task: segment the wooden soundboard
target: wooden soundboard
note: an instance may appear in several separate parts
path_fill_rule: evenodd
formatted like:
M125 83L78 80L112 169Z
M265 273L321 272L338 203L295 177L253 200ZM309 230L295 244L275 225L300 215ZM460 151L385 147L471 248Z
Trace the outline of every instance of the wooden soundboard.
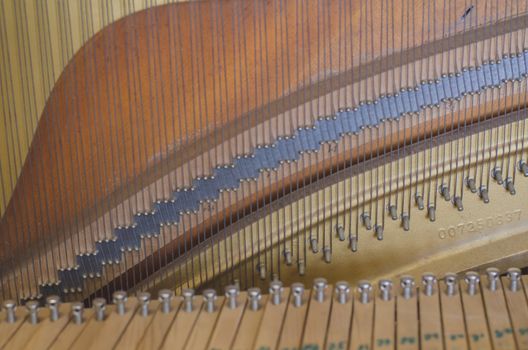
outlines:
M383 279L376 285L363 281L353 288L344 281L329 286L324 279L316 279L311 289L297 283L286 288L279 281L271 282L269 292L263 295L256 288L241 293L236 286L226 286L225 295L216 297L214 291L206 289L200 297L191 290L184 290L183 295L175 297L167 290L161 291L158 300L150 300L148 292L127 298L124 292L114 293L114 304L106 306L102 299L95 299L92 308L84 309L80 303L60 304L56 298L48 298L48 306L39 310L37 302L28 302L25 307L15 308L6 301L0 317L0 349L154 349L158 348L173 349L345 349L363 350L382 349L528 349L528 276L521 276L519 269L510 269L501 278L498 269L489 268L483 276L471 271L462 276L447 274L438 282L433 274L424 274L419 282L408 276L402 276L398 283Z

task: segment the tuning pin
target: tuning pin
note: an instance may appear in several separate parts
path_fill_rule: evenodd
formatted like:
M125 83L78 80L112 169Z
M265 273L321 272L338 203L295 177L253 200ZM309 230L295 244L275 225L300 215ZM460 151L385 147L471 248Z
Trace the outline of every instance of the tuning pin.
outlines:
M428 208L428 216L430 221L432 222L436 221L436 210L434 206L435 205L429 205Z
M158 297L161 305L161 309L162 313L166 314L171 312L171 304L174 293L172 290L166 289L159 290Z
M271 296L271 300L273 305L278 305L282 302L283 284L281 281L272 281L269 288L269 292Z
M349 238L350 244L350 248L352 252L357 252L358 248L358 240L357 236L353 235L350 235Z
M350 286L347 282L343 281L340 281L336 283L335 288L335 293L339 304L343 304L347 303L350 292Z
M113 303L115 304L117 313L119 315L124 315L126 311L126 304L127 298L128 300L127 293L124 291L117 291L112 294Z
M140 315L143 317L147 317L149 313L149 305L151 296L150 293L146 292L140 292L137 294L137 298L140 304Z
M475 179L472 178L468 178L466 182L466 184L468 188L472 193L476 193L477 191L476 183Z
M299 275L304 276L306 271L306 267L305 263L303 259L299 259L298 264L298 271Z
M363 280L362 280L358 282L358 285L359 299L362 304L366 304L370 302L370 295L372 290L372 286L370 282Z
M383 232L384 234L383 226L379 225L375 225L374 231L376 236L377 240L383 240Z
M402 220L402 226L404 231L409 231L410 229L410 218L408 214L404 213L403 213L401 218Z
M315 300L319 302L323 302L324 300L325 295L325 291L328 285L327 280L323 278L316 278L313 285Z
M258 311L260 308L260 301L262 297L262 296L260 288L250 288L247 290L249 307L250 307L250 310L254 311Z
M519 169L524 176L527 177L528 177L528 164L524 161L522 159L519 163Z
M446 293L449 297L450 296L456 295L458 286L458 283L456 274L452 273L446 273L444 277L445 282L446 286Z
M84 311L84 304L81 302L73 302L71 307L71 311L73 322L77 325L81 325L84 321L84 315L83 317Z
M455 207L456 207L458 211L463 211L464 208L463 207L462 198L458 196L455 196L453 200L453 203Z
M467 285L467 292L469 295L473 295L477 294L480 280L480 276L477 272L471 271L465 273L465 281Z
M513 180L511 177L508 177L505 181L505 187L506 189L511 195L515 195L516 193L516 191Z
M509 287L510 291L515 292L521 289L520 282L521 274L521 270L517 268L509 268L507 271L507 276L509 280Z
M500 167L495 167L492 171L492 178L500 185L502 185L504 181L503 179L502 170Z
M424 287L424 294L427 296L432 296L434 293L434 289L437 282L436 276L434 274L430 273L424 273L422 276L422 283Z
M384 301L388 301L391 299L392 295L392 290L393 284L391 280L385 279L383 279L378 282L378 286L380 295L380 299Z
M392 219L393 220L397 220L398 218L397 208L396 205L389 205L388 209L389 213L389 215Z
M16 309L16 305L15 301L11 300L5 300L3 304L4 308L6 311L6 322L9 323L15 323L16 321L16 312L15 314Z
M486 269L486 272L488 280L488 289L491 291L496 291L497 289L500 273L499 269L492 267Z
M327 263L331 263L332 253L331 248L327 246L323 248L323 257L325 262Z
M402 295L404 299L409 299L413 296L413 292L415 284L414 279L412 276L405 275L400 278L400 286L402 290Z
M259 263L257 266L257 271L261 280L265 280L267 276L267 274L266 265L263 263Z
M489 203L490 199L489 200L489 195L486 185L485 187L484 185L480 187L480 196L484 203Z
M345 230L343 226L338 224L337 226L336 224L336 231L338 238L340 241L344 241L346 239L345 234Z
M291 286L292 297L293 299L293 306L298 307L302 306L303 302L304 286L302 283L293 283Z
M451 199L449 188L446 184L442 184L440 187L440 194L444 199L446 201L450 201Z
M195 293L194 289L186 288L182 290L183 304L183 308L185 312L192 312L193 310L193 301Z
M30 300L25 305L29 313L29 322L34 325L38 323L39 322L38 315L38 311L39 305L38 301Z
M209 313L211 313L215 311L215 302L217 298L216 290L212 289L205 289L202 294L204 300L205 310Z
M424 201L423 196L417 193L415 196L415 201L417 206L419 210L423 210L425 206L424 205Z
M60 315L59 312L60 299L57 295L53 295L46 298L46 303L50 312L50 320L52 321L56 321L58 320Z
M229 285L225 287L225 294L227 301L228 308L233 309L237 308L238 300L239 290L236 286L232 285Z
M361 219L363 224L367 230L371 230L372 226L370 215L369 213L364 213L361 215Z
M106 300L103 298L97 298L93 300L93 306L95 314L95 319L98 321L104 321L105 317L106 304Z
M285 260L286 265L288 265L288 266L292 264L292 254L290 250L289 249L285 249L283 252L283 253Z
M317 238L313 237L310 239L310 243L311 249L314 254L318 253L319 249L318 245L318 241Z

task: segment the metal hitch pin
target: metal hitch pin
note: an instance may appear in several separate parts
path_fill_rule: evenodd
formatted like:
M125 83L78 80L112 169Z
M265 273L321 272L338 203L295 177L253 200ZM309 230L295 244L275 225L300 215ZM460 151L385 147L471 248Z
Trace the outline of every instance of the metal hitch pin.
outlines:
M187 288L182 290L183 304L183 309L187 312L192 312L193 310L193 301L195 293L194 289Z

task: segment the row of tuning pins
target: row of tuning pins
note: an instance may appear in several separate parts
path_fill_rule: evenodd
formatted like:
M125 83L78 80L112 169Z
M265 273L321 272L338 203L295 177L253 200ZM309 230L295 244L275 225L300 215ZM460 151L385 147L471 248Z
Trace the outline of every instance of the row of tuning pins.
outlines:
M250 311L257 311L262 307L261 303L262 295L260 288L254 287L247 290L247 300L240 300L240 291L238 285L227 285L225 289L226 307L233 309L240 307L246 303ZM216 304L217 294L214 289L207 289L202 292L202 307L196 301L197 296L194 289L184 289L180 297L182 302L181 311L189 313L199 307L209 313L215 312L219 308ZM446 288L442 291L438 290L437 277L431 273L424 273L421 279L422 287L421 291L429 297L438 291L452 297L457 294L459 290L457 274L451 273L446 273L443 278ZM328 297L328 281L323 278L317 278L313 281L312 294L313 301L322 302ZM407 299L413 297L417 292L415 280L412 276L401 276L399 281L401 297ZM340 281L335 284L334 296L337 303L344 304L350 300L352 288L348 282ZM283 282L276 280L270 283L269 290L270 300L273 305L278 305L285 302ZM159 312L167 314L173 311L173 305L174 291L164 289L159 291L158 298L160 302ZM470 296L478 293L480 286L480 274L473 271L465 272L464 279L466 291ZM509 268L506 273L508 283L506 287L512 292L518 292L522 290L521 279L521 270L517 268ZM372 301L373 295L373 285L368 281L358 281L357 292L359 302L364 304ZM301 283L293 283L290 287L293 307L300 307L306 302L304 298L305 286ZM127 311L127 293L123 291L113 292L113 300L116 314L123 316ZM494 267L486 269L487 285L483 286L493 292L499 290L500 271ZM390 300L393 296L393 282L389 279L383 279L378 282L379 299ZM147 292L139 292L136 296L139 303L139 315L146 318L149 314L149 303L152 296ZM96 321L104 321L106 317L106 299L98 298L93 300L94 316ZM60 298L51 295L47 300L47 306L50 311L49 316L51 321L57 321L61 316L59 312ZM28 323L39 324L39 303L35 301L28 301L25 306L28 312ZM71 319L76 324L82 324L85 320L83 315L84 303L74 302L71 308ZM16 304L10 300L3 302L6 313L5 323L16 323Z
M502 169L496 166L491 172L492 179L499 185L503 186L508 193L515 196L516 192L513 177L504 178ZM370 213L365 212L360 215L360 221L363 227L368 231L373 230L375 237L379 240L383 240L384 230L383 225L373 224ZM468 189L471 193L477 193L484 203L489 203L490 199L487 187L484 184L477 188L476 180L472 178L467 178L465 182ZM464 207L460 196L451 196L450 189L446 184L441 184L438 189L439 193L444 200L452 202L455 208L459 211L463 211ZM323 259L326 263L330 263L332 259L332 252L330 247L326 246L320 249L318 239L312 236L309 240L310 249L314 255L322 251ZM405 213L399 215L396 205L390 204L387 208L388 215L393 220L397 220L400 216L402 223L402 227L404 231L410 230L410 216ZM335 234L340 241L345 241L347 237L344 226L338 223L335 227ZM355 253L358 249L358 239L357 235L349 234L349 248ZM291 250L285 248L283 251L284 262L289 266L293 264L293 256ZM436 221L436 205L430 204L427 209L427 216L431 222ZM416 205L419 210L425 210L424 197L420 194L416 194L414 199ZM524 177L528 177L528 164L522 159L518 164L518 169ZM306 270L306 266L303 259L298 259L297 266L299 275L304 275ZM257 272L262 280L266 279L266 267L262 264L257 266Z

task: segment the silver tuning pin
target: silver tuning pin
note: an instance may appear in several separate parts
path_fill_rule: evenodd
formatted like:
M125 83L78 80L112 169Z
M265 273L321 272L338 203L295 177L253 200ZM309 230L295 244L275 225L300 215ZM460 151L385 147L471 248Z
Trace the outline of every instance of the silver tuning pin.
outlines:
M93 304L95 315L96 322L97 321L104 321L105 317L106 304L106 300L103 298L97 298L93 300Z
M31 300L25 303L25 305L29 313L29 322L34 325L38 323L39 321L38 316L38 312L39 304L37 301Z
M84 321L84 304L81 302L76 302L72 303L71 308L72 319L74 323L74 324L79 325L83 323Z
M425 208L424 204L424 200L422 195L417 193L415 196L415 202L419 210L423 210Z
M393 284L391 280L385 279L383 279L378 282L379 295L381 300L385 301L389 301L392 297L392 290Z
M361 219L364 226L367 230L371 230L372 226L372 224L370 214L365 212L366 213L361 214Z
M446 184L442 184L439 191L441 196L443 197L445 201L450 201L451 199L450 191L448 186Z
M279 305L282 301L283 285L281 281L272 281L269 288L269 292L271 296L271 301L273 305Z
M349 245L352 252L357 252L358 248L358 237L355 235L350 235L349 238Z
M506 189L511 195L515 195L516 193L516 191L513 179L510 177L508 177L505 181L504 185Z
M347 303L349 297L350 291L350 286L347 282L343 281L340 281L336 283L335 288L335 292L337 299L338 303L343 304Z
M492 267L486 269L486 273L488 282L487 288L491 291L496 291L498 288L500 273L499 269Z
M435 222L436 220L436 209L434 205L429 205L428 208L428 212L427 212L429 219L431 222Z
M336 224L336 232L338 237L340 241L344 241L346 239L345 234L345 230L343 226L338 224L337 226Z
M463 211L464 209L462 201L462 198L459 196L455 196L453 199L453 204L457 209L459 211Z
M147 317L149 314L149 306L151 297L150 293L146 292L140 292L136 295L140 305L139 308L139 312L142 317Z
M358 282L358 285L359 299L362 304L365 304L370 302L370 297L372 289L372 286L370 282L363 280Z
M401 217L403 230L405 231L409 231L410 229L410 217L407 213L403 213Z
M519 163L519 169L524 176L527 177L528 177L528 163L524 162L526 161L521 160Z
M16 312L15 314L16 309L16 305L15 301L11 300L5 300L3 304L4 308L6 311L6 322L9 323L15 323L16 321Z
M515 292L516 292L521 289L520 282L521 274L521 270L517 268L509 268L507 271L507 276L509 280L509 287L510 291Z
M217 299L217 294L215 290L213 289L205 289L202 294L204 300L205 310L209 313L211 313L215 311L215 303Z
M325 297L325 292L327 288L328 284L326 279L322 278L316 278L313 284L313 288L315 300L319 302L323 302Z
M415 284L414 279L412 276L405 275L400 278L400 284L402 295L404 299L409 299L413 296Z
M294 307L298 307L302 306L303 302L303 297L304 291L305 289L303 284L301 283L293 283L291 286L291 290L293 302Z
M424 294L427 296L431 296L434 294L435 288L436 283L437 285L437 280L435 275L431 273L424 273L422 276L422 282Z
M258 311L260 308L260 301L262 298L262 296L260 288L250 288L247 290L248 300L250 310L254 311Z
M466 180L466 184L471 193L476 193L478 191L476 186L476 182L475 179L471 178L469 178Z
M166 314L171 312L171 307L172 299L174 295L173 291L168 289L163 289L158 292L158 298L160 302L161 306L161 309L162 313Z
M326 246L324 247L323 248L323 258L326 263L331 263L332 255L332 251L330 247Z
M229 309L235 309L238 305L238 301L239 289L234 285L229 285L225 287L225 296L227 300L227 304Z
M59 310L60 303L60 299L57 295L53 295L46 298L46 303L48 308L50 312L50 320L52 321L56 321L59 319L60 315Z
M446 293L448 296L452 296L457 294L458 284L457 275L453 273L446 273L444 277L444 279L446 286Z
M396 205L392 205L394 204L388 206L389 217L390 216L392 220L397 220L398 218L397 208Z
M379 225L375 225L374 231L375 233L376 238L380 241L383 240L383 232L384 234L383 226Z
M465 280L467 287L467 292L469 295L473 295L477 294L479 286L480 279L480 275L477 272L473 271L470 271L466 272L464 280Z
M193 310L193 302L195 293L194 289L186 288L182 290L183 304L183 308L185 312L192 312Z
M310 240L310 245L311 249L314 254L318 253L319 251L318 241L317 238L313 237Z
M112 300L116 308L116 311L118 315L124 315L126 312L126 304L128 297L127 298L127 293L124 291L117 291L112 294Z
M490 199L489 200L489 195L488 190L486 186L482 185L480 188L479 193L480 191L480 196L484 203L489 203Z
M292 254L291 250L287 249L286 248L283 252L284 257L286 265L290 266L292 263Z
M258 273L261 280L265 280L267 276L267 272L266 265L263 263L259 263L256 268Z
M502 185L504 182L503 178L502 169L499 167L495 167L492 171L492 178L500 185Z

